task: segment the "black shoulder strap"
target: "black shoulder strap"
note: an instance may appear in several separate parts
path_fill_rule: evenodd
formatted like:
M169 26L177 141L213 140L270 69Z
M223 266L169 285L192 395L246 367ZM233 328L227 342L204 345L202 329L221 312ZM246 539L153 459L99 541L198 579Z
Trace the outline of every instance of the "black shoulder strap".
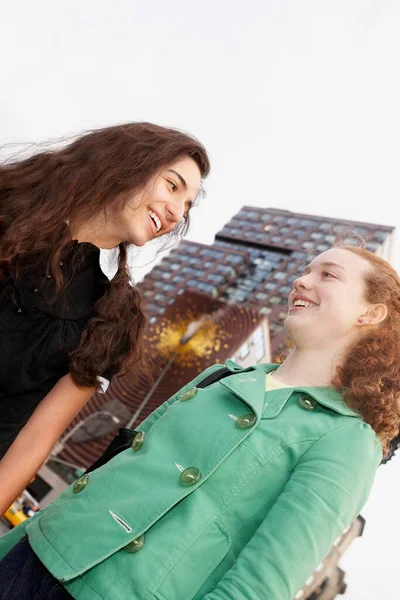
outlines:
M209 375L203 380L197 384L196 388L204 388L210 385L215 382L216 382L225 377L234 374L226 367L221 367L220 369L214 372Z

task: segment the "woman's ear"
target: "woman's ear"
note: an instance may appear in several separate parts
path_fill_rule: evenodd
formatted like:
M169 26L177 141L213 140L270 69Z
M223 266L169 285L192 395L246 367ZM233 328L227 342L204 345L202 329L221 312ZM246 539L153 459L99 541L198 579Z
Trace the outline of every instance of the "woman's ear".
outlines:
M376 325L384 321L387 316L388 312L386 305L381 304L374 305L365 313L358 318L357 323L359 325Z

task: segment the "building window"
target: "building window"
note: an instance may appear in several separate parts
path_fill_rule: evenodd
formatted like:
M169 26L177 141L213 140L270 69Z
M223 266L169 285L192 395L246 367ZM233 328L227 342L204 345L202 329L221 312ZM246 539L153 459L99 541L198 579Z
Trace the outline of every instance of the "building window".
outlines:
M307 241L302 243L302 247L306 249L310 249L314 247L314 244L311 242L307 242Z
M267 299L267 294L262 292L260 292L255 295L255 299L263 301Z
M210 257L215 259L219 259L223 257L223 253L221 252L210 249L203 249L200 253L200 255Z
M222 283L224 280L224 278L220 275L214 273L210 273L208 276L208 279L213 282L216 283Z
M329 249L329 246L326 244L318 244L317 246L317 250L321 252Z
M300 266L298 262L292 261L286 265L286 270L300 269L299 268Z
M379 248L380 244L372 242L367 242L366 247L369 250L373 252L374 252Z
M250 347L248 343L244 343L241 347L239 351L239 355L241 359L245 359L250 353Z
M158 281L154 282L154 287L167 291L173 292L175 289L175 287L170 284L166 283L162 281Z
M281 271L279 271L274 274L274 279L278 280L282 280L286 278L286 273Z
M227 262L233 264L237 264L235 265L241 264L244 262L244 258L241 256L240 255L228 254L226 257Z
M179 270L181 267L182 266L177 263L169 263L169 268L174 271Z
M182 248L187 252L190 254L195 254L198 252L199 248L199 247L195 245L185 244L181 244L180 248Z
M279 304L281 300L278 296L272 296L269 298L269 302L272 304Z
M193 265L200 265L202 264L202 260L198 258L194 257L193 256L190 260L190 264Z
M272 309L269 307L262 307L259 312L261 313L259 314L266 315L270 314Z
M182 269L182 273L191 275L197 277L201 279L204 275L204 273L202 270L191 268L193 267L185 267Z
M291 258L296 259L301 259L299 260L305 259L307 258L307 254L303 252L298 251L294 251L291 255Z
M254 332L253 337L253 344L254 344L256 360L258 361L262 359L264 357L265 353L265 344L263 328L261 327L260 327Z
M326 235L325 236L325 241L331 244L335 242L336 238L334 235L328 234Z
M185 281L185 278L179 275L175 275L177 276L173 277L172 281L174 281L176 283L181 283Z
M376 231L373 236L373 238L379 241L385 241L388 236L389 236L389 232L385 231Z
M249 292L245 290L234 289L233 291L229 293L229 298L238 302L243 302L248 299L249 293Z
M284 285L279 288L279 292L282 294L286 294L285 295L290 293L292 289L290 286Z
M332 227L332 224L327 222L322 222L321 224L320 222L319 229L320 229L324 231L330 231Z
M234 277L236 273L235 272L233 268L229 266L221 264L218 264L216 268L216 271L232 277Z
M165 309L162 307L155 305L151 303L146 304L146 308L150 311L154 312L157 314L163 314Z
M264 288L268 290L272 290L276 288L276 283L272 282L267 282L264 287Z

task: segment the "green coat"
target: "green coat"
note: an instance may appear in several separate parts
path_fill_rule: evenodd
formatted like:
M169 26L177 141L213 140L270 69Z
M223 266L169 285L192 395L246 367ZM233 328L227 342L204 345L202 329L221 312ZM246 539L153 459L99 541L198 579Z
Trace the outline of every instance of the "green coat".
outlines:
M278 366L265 364L243 369L231 361L226 362L233 375L202 389L194 389L197 383L220 366L212 366L186 386L145 420L139 428L145 435L144 443L136 439L136 451L127 450L90 475L88 481L69 488L49 507L0 540L0 556L4 555L26 531L34 551L55 577L62 581L72 596L79 600L201 600L291 600L321 561L334 541L358 514L368 497L377 467L381 460L381 446L373 430L351 409L344 404L341 395L330 387L287 388L269 392L265 398L265 374Z

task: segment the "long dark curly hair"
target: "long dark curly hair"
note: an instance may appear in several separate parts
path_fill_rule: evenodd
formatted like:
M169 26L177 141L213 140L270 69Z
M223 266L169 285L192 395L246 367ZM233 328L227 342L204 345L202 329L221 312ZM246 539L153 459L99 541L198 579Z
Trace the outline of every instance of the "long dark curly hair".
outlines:
M369 423L380 439L383 448L384 458L388 459L398 445L400 428L400 368L399 364L400 348L400 278L394 269L382 258L363 248L352 246L337 246L356 254L370 263L372 269L365 277L367 301L374 304L381 303L386 305L388 313L384 321L372 329L349 350L343 365L337 371L333 384L344 391L344 398L347 404L357 410L362 416L365 422Z
M206 150L198 140L178 130L147 123L130 123L91 131L61 149L44 151L22 160L11 160L0 166L0 281L9 273L18 274L28 258L41 256L46 261L57 285L57 295L62 293L68 284L64 279L60 267L60 260L72 242L70 229L65 223L69 221L78 226L89 221L93 215L111 207L115 211L121 211L130 197L142 191L155 175L168 165L184 157L191 157L198 166L203 179L209 174L210 165ZM130 371L140 364L142 356L142 335L146 321L140 295L132 284L127 267L128 244L119 244L119 264L117 274L107 285L104 294L94 307L94 315L83 332L79 345L70 355L70 374L79 386L96 386L96 376L111 370L118 373ZM186 215L184 221L175 227L173 235L180 237L187 232L190 217Z

